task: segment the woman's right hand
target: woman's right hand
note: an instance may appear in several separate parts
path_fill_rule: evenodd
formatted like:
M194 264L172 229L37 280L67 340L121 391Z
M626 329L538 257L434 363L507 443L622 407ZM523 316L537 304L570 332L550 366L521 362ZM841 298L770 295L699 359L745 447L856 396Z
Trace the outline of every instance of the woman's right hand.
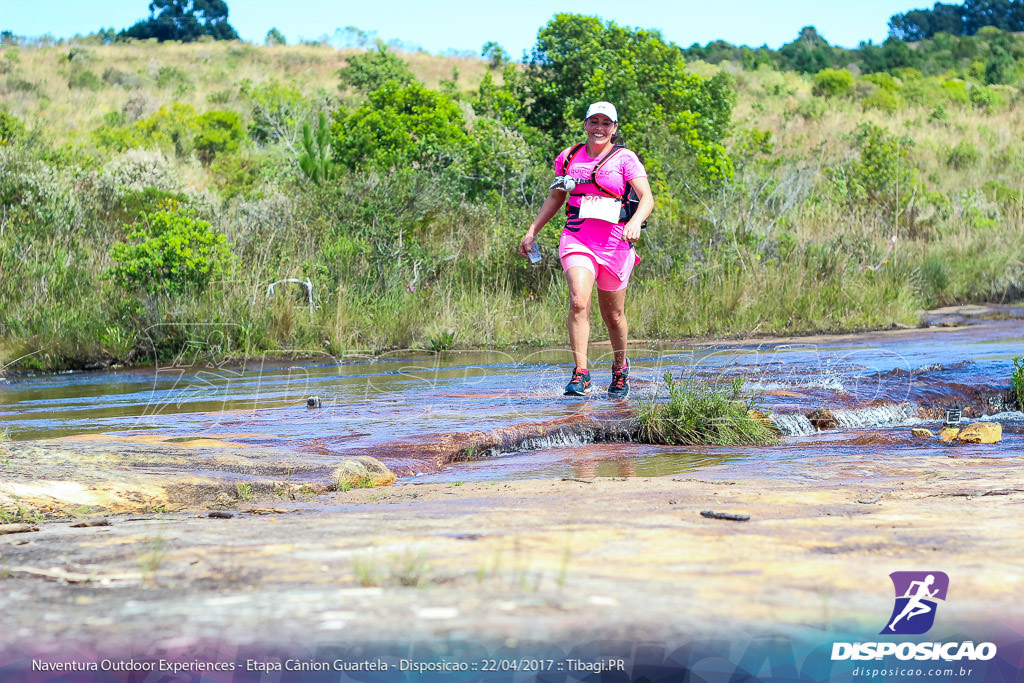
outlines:
M527 253L532 244L536 241L536 231L531 227L525 234L520 243L519 248L519 253L525 258L529 258L528 253Z

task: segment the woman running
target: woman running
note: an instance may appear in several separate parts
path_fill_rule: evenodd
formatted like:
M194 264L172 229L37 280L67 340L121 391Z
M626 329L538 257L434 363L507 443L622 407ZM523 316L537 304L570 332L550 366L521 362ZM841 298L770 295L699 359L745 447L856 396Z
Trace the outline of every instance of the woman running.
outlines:
M589 107L584 123L587 143L562 150L555 162L557 178L548 197L520 243L520 253L525 257L533 246L538 233L556 214L568 197L566 226L561 235L559 254L569 287L570 307L568 322L569 340L575 363L572 378L565 388L565 395L584 395L592 390L587 353L589 337L591 296L596 282L600 312L608 331L613 352L612 379L607 392L611 398L625 399L629 394L627 346L628 328L624 310L625 292L633 268L640 260L632 245L641 235L641 227L653 209L653 199L645 169L635 154L613 140L618 130L617 111L610 102L596 102ZM628 222L621 219L622 198L629 185L639 198L639 206Z

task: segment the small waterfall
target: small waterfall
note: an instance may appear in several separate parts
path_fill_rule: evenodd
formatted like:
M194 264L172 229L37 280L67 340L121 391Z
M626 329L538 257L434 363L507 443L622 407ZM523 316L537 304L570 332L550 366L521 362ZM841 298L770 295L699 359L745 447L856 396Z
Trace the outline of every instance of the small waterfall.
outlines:
M813 434L817 431L810 421L805 415L796 413L788 414L771 414L770 418L783 436L804 436Z
M851 409L835 409L831 411L840 427L853 428L899 425L918 418L918 408L909 402L901 404L887 404L865 408Z

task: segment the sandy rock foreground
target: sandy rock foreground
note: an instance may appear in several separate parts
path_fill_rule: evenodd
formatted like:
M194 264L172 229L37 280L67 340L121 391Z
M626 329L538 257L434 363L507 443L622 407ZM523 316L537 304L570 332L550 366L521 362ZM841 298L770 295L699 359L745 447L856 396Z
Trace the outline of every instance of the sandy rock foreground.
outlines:
M1024 463L1015 458L951 457L942 454L888 458L815 457L783 474L764 464L753 477L736 465L709 466L696 477L521 481L456 485L411 483L328 492L276 492L268 485L221 504L180 504L180 512L103 513L84 506L61 519L18 519L32 530L0 535L0 612L5 617L0 646L9 663L31 651L53 658L130 652L137 657L215 647L231 658L243 647L309 648L391 641L442 644L460 642L565 645L609 637L666 643L716 637L738 640L763 634L811 633L823 641L840 638L876 639L894 604L888 573L899 570L940 570L950 576L950 593L928 638L984 638L980 625L1003 628L1024 625L1024 553L1020 530L1024 499ZM749 515L743 522L703 517L702 511Z

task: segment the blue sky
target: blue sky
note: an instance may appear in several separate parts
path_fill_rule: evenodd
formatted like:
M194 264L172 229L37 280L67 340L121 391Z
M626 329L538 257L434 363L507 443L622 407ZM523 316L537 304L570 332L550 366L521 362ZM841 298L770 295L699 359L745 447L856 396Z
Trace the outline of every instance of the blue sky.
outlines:
M813 24L831 44L854 48L860 40L883 41L887 36L887 20L894 13L931 6L933 2L903 2L896 0L639 0L631 4L621 0L563 4L540 0L520 0L503 4L476 0L391 1L334 3L310 0L228 0L230 22L245 40L261 42L269 29L275 26L292 42L342 34L339 30L352 25L386 40L397 39L436 53L450 49L477 52L489 39L499 42L515 59L532 46L538 31L555 12L566 11L594 15L632 26L659 29L666 38L683 46L721 39L737 44L779 46L794 39L801 27ZM95 3L76 0L0 0L0 30L9 30L18 35L67 37L105 27L123 28L148 15L148 0L104 0Z

